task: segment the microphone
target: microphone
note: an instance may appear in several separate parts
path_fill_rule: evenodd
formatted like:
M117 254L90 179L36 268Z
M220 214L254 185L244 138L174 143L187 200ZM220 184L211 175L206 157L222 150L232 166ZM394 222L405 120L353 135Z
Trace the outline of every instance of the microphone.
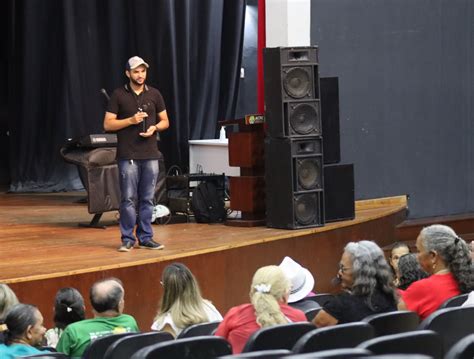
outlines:
M100 91L106 98L108 100L110 100L110 97L107 92L103 87Z
M148 103L145 103L138 109L143 112L147 112L149 105ZM145 117L143 120L142 124L143 128L143 132L146 132L147 130L147 128L146 121L148 117Z
M335 287L341 285L342 281L339 275L335 277L331 280L331 285Z

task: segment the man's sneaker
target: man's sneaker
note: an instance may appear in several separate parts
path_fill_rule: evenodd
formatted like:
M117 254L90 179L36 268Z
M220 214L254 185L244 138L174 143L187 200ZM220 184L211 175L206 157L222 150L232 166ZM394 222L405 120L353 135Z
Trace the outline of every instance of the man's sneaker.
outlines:
M123 252L129 252L132 248L133 250L134 243L132 242L125 242L119 247L118 251Z
M163 249L164 247L165 246L152 240L149 241L145 243L141 243L139 244L139 248L145 249L149 249L156 250Z

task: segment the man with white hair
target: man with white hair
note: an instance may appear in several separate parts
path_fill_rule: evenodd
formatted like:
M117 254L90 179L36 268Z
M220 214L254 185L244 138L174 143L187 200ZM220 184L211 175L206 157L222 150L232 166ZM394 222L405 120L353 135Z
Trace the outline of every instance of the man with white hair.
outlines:
M89 344L94 340L100 337L127 332L138 332L139 329L135 320L131 315L123 314L124 304L124 289L120 280L113 278L109 278L94 283L90 291L90 300L93 308L94 318L80 321L68 325L61 336L56 349L72 357L81 357Z

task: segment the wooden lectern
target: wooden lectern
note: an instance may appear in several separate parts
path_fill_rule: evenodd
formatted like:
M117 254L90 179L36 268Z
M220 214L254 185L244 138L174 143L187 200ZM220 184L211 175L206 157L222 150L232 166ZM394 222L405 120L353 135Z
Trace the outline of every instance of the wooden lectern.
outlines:
M250 115L240 119L219 122L220 126L234 125L238 125L238 132L230 133L228 137L229 166L234 167L240 167L240 176L233 176L229 177L230 183L230 209L242 212L240 218L226 220L226 225L232 226L249 227L265 225L265 194L264 171L264 129L263 116L259 115Z

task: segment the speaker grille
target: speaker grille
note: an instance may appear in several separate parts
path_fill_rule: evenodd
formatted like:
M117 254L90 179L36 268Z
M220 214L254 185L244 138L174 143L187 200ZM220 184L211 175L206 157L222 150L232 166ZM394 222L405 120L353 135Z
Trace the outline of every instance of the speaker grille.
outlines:
M312 84L311 67L293 67L288 69L283 70L283 85L286 93L289 97L299 99L299 98L310 97L312 96L312 90L311 92Z
M319 213L318 202L315 194L314 193L310 194L306 194L296 195L294 202L294 207L295 221L300 225L304 226L312 224L316 222L317 214Z
M310 190L317 189L321 188L321 163L315 158L308 158L310 159L297 160L297 180L299 187L297 190Z
M291 130L294 134L303 135L309 135L320 134L319 116L317 107L317 103L294 103L290 105L289 123L290 123Z

